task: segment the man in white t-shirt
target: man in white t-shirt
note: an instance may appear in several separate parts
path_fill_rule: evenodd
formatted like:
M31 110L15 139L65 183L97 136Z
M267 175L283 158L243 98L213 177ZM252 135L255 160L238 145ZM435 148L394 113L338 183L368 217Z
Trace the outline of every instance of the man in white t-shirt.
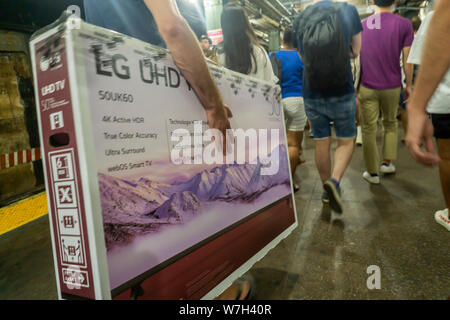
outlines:
M436 5L435 11L429 13L419 30L411 49L407 63L420 64L419 71L413 94L408 106L409 127L406 142L411 154L416 161L428 166L439 164L441 183L447 208L436 212L435 217L436 221L450 231L450 222L448 208L450 208L450 67L450 44L448 40L450 35L450 22L448 18L450 14L450 1L444 1L440 0ZM439 157L435 154L432 139L433 127L437 145ZM426 149L424 153L420 148L422 139Z

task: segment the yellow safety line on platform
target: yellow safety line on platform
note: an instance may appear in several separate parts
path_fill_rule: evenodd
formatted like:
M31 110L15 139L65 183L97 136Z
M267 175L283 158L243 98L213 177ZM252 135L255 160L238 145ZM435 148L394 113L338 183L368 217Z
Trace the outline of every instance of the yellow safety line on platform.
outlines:
M39 194L20 201L0 209L0 235L19 227L23 225L47 214L48 213L46 193L44 192Z

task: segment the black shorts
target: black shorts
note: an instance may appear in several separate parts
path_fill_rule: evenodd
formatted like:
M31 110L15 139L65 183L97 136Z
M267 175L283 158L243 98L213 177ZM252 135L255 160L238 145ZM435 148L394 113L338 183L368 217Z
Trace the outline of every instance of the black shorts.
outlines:
M430 117L432 121L434 128L434 135L436 139L450 139L450 114L430 114Z

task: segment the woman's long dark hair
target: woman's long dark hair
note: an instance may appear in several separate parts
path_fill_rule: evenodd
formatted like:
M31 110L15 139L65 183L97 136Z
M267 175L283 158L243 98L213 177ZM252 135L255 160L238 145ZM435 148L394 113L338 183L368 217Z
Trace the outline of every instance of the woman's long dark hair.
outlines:
M260 46L255 33L250 23L247 15L243 8L237 4L233 3L229 3L224 6L221 16L221 22L223 37L222 49L225 54L225 66L231 70L245 74L249 74L252 70L252 58L255 66L255 73L257 70L255 54L253 50L255 46Z

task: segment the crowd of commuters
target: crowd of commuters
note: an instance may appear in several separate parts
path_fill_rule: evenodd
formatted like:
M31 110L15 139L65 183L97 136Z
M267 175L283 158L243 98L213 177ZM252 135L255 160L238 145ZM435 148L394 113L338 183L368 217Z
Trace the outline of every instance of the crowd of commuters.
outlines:
M362 22L355 7L351 5L339 5L327 0L318 0L297 18L293 29L285 28L282 50L269 54L269 59L279 72L275 78L269 67L266 52L259 43L244 11L238 4L225 5L222 17L223 41L219 46L219 64L238 72L279 84L282 89L282 102L286 124L289 155L292 176L301 160L303 133L308 118L315 143L315 161L324 190L322 196L323 202L329 203L333 210L339 213L343 212L340 182L351 160L355 142L362 145L366 170L361 176L371 184L380 184L380 174L394 174L397 169L393 162L397 157L398 145L398 124L399 108L406 138L408 130L408 117L407 106L411 100L411 96L420 55L419 43L423 43L428 23L424 24L419 35L415 38L421 24L420 19L416 16L409 20L393 13L396 0L373 0L377 11ZM449 95L447 74L427 108L434 124L440 158L435 155L433 164L439 163L442 185L448 206L449 183L447 158L449 148L447 144ZM308 42L309 31L323 18L334 14L334 10L338 13L338 19L341 29L333 31L342 34L341 40L347 51L345 60L337 58L335 52L322 54ZM323 87L317 85L321 80L313 75L322 72L322 79L340 78L336 74L343 74L342 81ZM435 213L436 221L450 229L447 209ZM377 134L380 116L382 121L382 158L378 153ZM337 141L337 147L332 160L330 151L333 127ZM413 42L416 48L413 56L409 55ZM337 60L336 65L323 62L327 60ZM407 146L411 149L411 141L406 139ZM431 12L424 21L430 21ZM294 190L300 187L294 182ZM429 141L427 148L433 148ZM425 129L432 125L427 122ZM445 7L443 3L436 7ZM413 157L417 157L412 149Z
M169 49L175 62L192 86L204 108L209 125L224 132L230 127L231 111L224 103L208 69L207 60L243 74L280 85L282 90L282 103L286 125L290 165L293 177L297 167L301 162L303 134L308 119L315 142L315 162L323 187L322 201L339 214L344 211L341 195L341 180L351 160L355 144L362 144L365 167L362 177L372 184L380 184L380 174L393 174L397 169L393 162L397 158L398 120L399 107L403 104L402 120L405 125L405 142L415 160L429 166L439 165L441 182L447 208L435 213L435 220L449 230L450 184L450 47L449 41L450 23L450 2L446 0L435 1L435 10L428 14L422 25L416 16L412 21L392 13L395 0L373 0L377 12L362 21L355 6L324 0L317 0L299 15L292 26L284 31L282 49L269 54L260 43L243 8L235 3L225 4L221 17L223 40L216 48L206 34L198 38L183 17L175 0L109 1L84 0L87 22L121 32ZM226 299L245 299L250 296L252 287L250 279L240 278L220 297ZM376 138L380 115L382 120L382 156L380 160ZM333 138L332 128L338 145L332 158L330 150ZM439 155L435 154L432 137L434 128ZM413 70L418 68L417 79L413 82ZM294 184L295 191L300 188Z
M376 7L375 14L362 21L362 29L358 24L354 8L350 6L341 6L340 11L343 30L349 44L348 59L353 59L354 64L360 64L359 68L353 68L354 91L357 95L356 101L354 97L348 97L346 101L351 101L347 106L327 97L340 97L342 102L347 93L344 88L313 93L323 98L316 104L311 98L307 86L303 88L306 112L311 123L316 143L316 164L326 192L323 196L324 201L330 199L330 204L335 211L342 212L339 183L343 173L353 151L349 144L347 151L339 153L339 141L344 142L343 138L354 136L352 107L357 100L359 111L357 117L361 125L362 139L355 139L362 145L366 170L363 174L363 178L373 184L380 184L380 174L392 174L397 170L392 161L397 158L398 124L397 117L400 104L404 109L401 116L405 127L405 140L411 154L417 161L429 166L439 164L441 184L447 208L435 213L435 220L450 231L450 222L448 208L450 204L450 85L449 76L450 56L449 52L450 14L450 3L445 1L435 1L435 10L430 12L423 23L415 16L411 21L392 13L396 0L373 0ZM314 7L324 6L338 7L330 1L316 1L307 18L305 13L298 18L297 27L301 33L298 48L302 54L302 40L307 42L307 35L304 29L317 24L314 20ZM330 122L333 122L338 143L330 180L330 160L327 152L330 146L325 143L330 140ZM382 161L380 161L376 139L379 118L381 114L383 127L382 138ZM439 156L435 154L432 138L433 132L437 143ZM317 63L306 55L303 59L305 65ZM346 114L349 123L342 125L341 121ZM342 134L342 126L348 132L348 136ZM420 148L424 144L426 153ZM357 56L361 47L359 61Z

